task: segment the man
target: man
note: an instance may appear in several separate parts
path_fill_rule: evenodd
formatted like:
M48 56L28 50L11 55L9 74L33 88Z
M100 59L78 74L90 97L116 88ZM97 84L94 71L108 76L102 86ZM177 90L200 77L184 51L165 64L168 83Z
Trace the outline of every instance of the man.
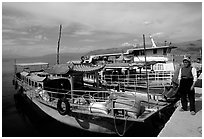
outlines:
M180 69L178 77L179 85L179 91L181 99L182 109L181 107L180 111L187 111L187 95L190 103L190 113L193 115L195 115L195 91L194 89L195 83L197 80L197 72L195 68L191 66L191 62L189 58L188 57L184 57L183 62L183 67Z

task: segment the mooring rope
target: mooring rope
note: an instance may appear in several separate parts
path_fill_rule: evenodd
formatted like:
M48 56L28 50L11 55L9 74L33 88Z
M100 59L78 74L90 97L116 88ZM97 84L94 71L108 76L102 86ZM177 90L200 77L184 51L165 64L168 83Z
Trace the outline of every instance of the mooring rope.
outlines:
M126 132L126 128L127 120L128 117L125 118L125 122L123 131L122 135L121 132L120 134L117 128L116 121L116 116L114 116L114 125L116 133L120 136L124 136L125 132Z

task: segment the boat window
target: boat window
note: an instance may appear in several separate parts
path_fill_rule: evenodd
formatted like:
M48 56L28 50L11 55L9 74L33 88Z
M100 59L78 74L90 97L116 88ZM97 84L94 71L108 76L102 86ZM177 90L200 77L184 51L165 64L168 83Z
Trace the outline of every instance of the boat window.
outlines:
M138 56L139 55L139 51L134 51L134 56Z
M163 49L163 55L166 55L167 53L167 48Z
M164 70L164 68L163 64L156 64L154 69L157 70Z
M32 80L32 86L34 86L34 82Z
M149 65L147 65L147 69L151 70L151 66ZM144 69L146 69L145 65L143 68Z
M39 87L42 88L42 84L39 84Z
M157 54L157 49L153 49L153 54Z
M144 50L142 50L141 52L140 50L140 55L144 55Z
M35 82L35 87L37 87L37 82Z
M55 79L53 80L48 80L48 81L44 83L44 89L49 91L60 92L66 93L68 90L71 90L71 85L69 80L67 79Z

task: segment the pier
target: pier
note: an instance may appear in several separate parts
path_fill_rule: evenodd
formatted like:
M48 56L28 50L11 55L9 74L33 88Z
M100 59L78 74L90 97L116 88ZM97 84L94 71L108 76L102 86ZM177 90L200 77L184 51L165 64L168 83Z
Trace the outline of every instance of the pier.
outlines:
M172 115L168 122L166 124L164 128L163 128L158 136L159 137L202 137L202 88L195 87L196 97L195 108L196 106L196 115L192 115L191 116L190 111L186 111L182 112L178 110L181 108L181 104L182 103L178 102L178 106L175 111Z

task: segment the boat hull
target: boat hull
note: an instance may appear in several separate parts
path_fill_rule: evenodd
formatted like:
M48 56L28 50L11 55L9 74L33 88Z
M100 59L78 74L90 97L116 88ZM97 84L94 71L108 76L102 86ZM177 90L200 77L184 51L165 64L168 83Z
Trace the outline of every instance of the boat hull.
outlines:
M90 132L105 134L114 135L124 135L127 130L136 122L132 121L129 121L124 119L122 120L117 118L105 117L98 115L93 115L85 113L81 113L79 112L73 111L68 115L62 115L58 112L56 107L51 106L42 101L37 100L39 99L34 98L27 93L28 92L24 92L21 94L28 102L33 104L37 107L42 111L51 117L58 121L71 127L72 127Z

